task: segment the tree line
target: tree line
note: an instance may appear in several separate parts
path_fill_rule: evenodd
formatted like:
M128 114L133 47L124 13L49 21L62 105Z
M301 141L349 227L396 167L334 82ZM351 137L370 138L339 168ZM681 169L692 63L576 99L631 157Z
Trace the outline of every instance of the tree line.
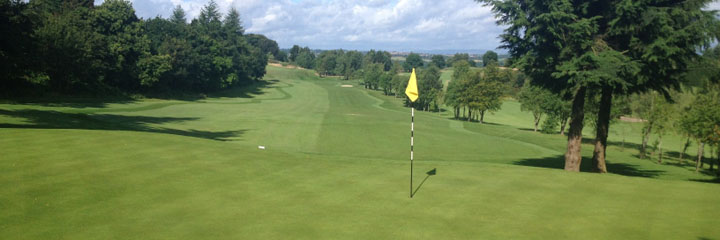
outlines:
M282 58L276 42L261 35L245 35L238 10L231 9L224 15L219 12L217 4L212 0L203 7L199 16L188 23L184 10L178 5L168 19L158 17L145 20L137 17L131 3L123 0L107 0L97 6L90 0L34 0L27 2L16 0L1 0L0 5L0 27L4 35L0 44L0 63L2 78L2 88L6 94L21 92L56 92L72 94L86 94L176 92L204 93L237 86L246 85L263 78L269 56Z
M595 143L591 165L595 171L602 173L608 172L605 161L609 128L618 99L625 97L653 93L671 102L673 91L680 91L693 65L702 61L699 50L706 49L720 37L720 22L716 17L716 11L703 10L711 1L705 0L683 1L608 1L592 0L568 2L563 0L539 1L475 0L491 7L497 16L499 25L507 26L501 36L503 47L509 51L511 64L521 70L528 78L531 85L543 90L527 88L528 92L546 90L548 95L540 98L561 99L569 108L570 115L560 121L568 120L568 142L565 157L565 171L580 171L582 131L586 123L586 115L591 117L596 132ZM700 102L708 102L717 105L716 93L701 93L694 104L689 105L683 120L687 134L705 143L717 138L720 122L716 111ZM549 109L539 109L527 107L530 111L548 113ZM529 93L524 97L536 97ZM660 117L666 113L655 113ZM653 131L648 127L647 132Z
M486 70L480 71L470 69L476 65L467 53L458 53L448 58L442 55L432 55L427 64L418 53L411 53L402 61L393 61L390 52L371 50L367 52L338 50L314 51L307 47L301 47L295 44L289 51L288 60L304 68L313 69L321 76L340 76L344 79L360 79L363 86L368 89L381 91L386 95L403 96L408 78L400 73L409 73L413 68L417 70L419 92L423 93L413 105L419 110L432 111L439 111L442 104L452 104L457 119L463 118L469 120L483 121L485 113L499 110L501 104L500 97L507 95L517 81L518 75L512 71L499 69L497 56L496 52L488 51L483 57L483 63L488 64ZM451 66L454 70L453 78L446 92L440 79L442 69ZM406 100L406 105L412 104ZM461 108L463 113L461 118Z

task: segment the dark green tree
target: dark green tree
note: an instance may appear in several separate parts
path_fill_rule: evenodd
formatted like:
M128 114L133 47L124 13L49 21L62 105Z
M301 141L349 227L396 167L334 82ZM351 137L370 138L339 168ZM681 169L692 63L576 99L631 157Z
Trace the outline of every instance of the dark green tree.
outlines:
M679 78L687 69L687 62L697 56L696 48L717 37L718 21L712 12L701 10L710 1L686 1L679 3L671 1L605 1L595 0L570 2L566 0L540 1L483 0L479 1L492 6L499 19L498 24L508 26L501 36L504 48L508 49L513 62L532 79L533 83L572 98L573 102L565 169L569 171L579 171L581 157L580 153L586 94L588 89L601 91L600 108L598 112L596 147L593 166L600 172L606 172L605 161L605 149L613 94L653 89L664 92L669 88L678 86Z
M419 55L415 53L410 53L406 58L405 63L404 61L403 67L406 72L411 72L413 68L420 68L424 66L424 63L420 55Z
M428 111L435 110L439 110L439 102L443 88L442 80L441 82L440 78L441 72L436 66L431 66L416 72L418 80L418 90L421 94L415 104L415 107L420 110Z
M183 25L187 23L186 14L182 7L179 5L177 5L173 10L172 17L171 15L170 21L176 24L181 24Z
M433 64L439 68L441 69L445 68L446 62L445 64L445 59L443 55L433 55L431 58L431 64Z
M493 62L497 64L498 63L498 54L493 51L488 51L482 56L483 66L487 66L487 65L492 63Z

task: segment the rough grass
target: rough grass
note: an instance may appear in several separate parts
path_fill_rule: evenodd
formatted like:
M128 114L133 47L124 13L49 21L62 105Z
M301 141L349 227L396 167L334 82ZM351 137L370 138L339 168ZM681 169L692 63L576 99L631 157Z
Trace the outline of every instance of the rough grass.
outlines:
M487 125L450 120L450 112L416 114L415 198L409 199L409 109L402 107L400 100L358 87L342 88L347 83L333 78L318 78L310 71L269 67L265 83L221 93L203 100L187 101L147 99L143 101L69 104L9 103L0 106L0 239L203 239L351 238L570 239L711 239L720 236L715 220L720 213L718 185L688 180L713 181L712 175L693 173L692 168L669 157L664 165L636 158L637 150L628 148L639 141L637 125L628 124L626 150L615 144L609 149L609 175L561 171L564 137L531 132L531 116L520 111L517 102L507 101L500 112L486 116ZM677 152L682 138L671 136L667 147ZM590 157L591 145L583 145L584 156ZM436 167L437 175L427 177L424 172ZM610 139L617 142L617 133Z

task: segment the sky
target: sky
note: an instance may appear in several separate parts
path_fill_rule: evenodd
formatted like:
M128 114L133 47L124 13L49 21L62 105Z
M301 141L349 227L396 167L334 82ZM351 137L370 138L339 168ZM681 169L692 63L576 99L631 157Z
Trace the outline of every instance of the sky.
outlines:
M262 34L278 42L281 48L289 48L293 45L307 46L313 49L341 49L368 50L372 49L392 51L433 50L486 50L505 51L496 48L500 45L499 35L502 31L502 27L496 25L494 16L490 8L471 0L339 0L215 0L223 14L234 6L240 13L246 32ZM210 0L131 0L138 16L146 19L158 16L166 18L170 16L174 7L179 5L186 11L188 21L198 16L202 8ZM720 9L720 3L716 1L709 6L710 9ZM103 0L96 0L96 4L100 4Z
M428 50L467 50L471 49L496 50L500 43L498 37L503 29L495 25L495 19L489 8L470 0L394 0L388 1L374 0L215 0L224 15L232 6L239 11L247 33L262 34L278 42L281 48L289 48L294 45L307 46L313 49L344 49L367 50L373 49L393 51ZM189 20L198 16L202 7L210 0L131 0L138 16L146 19L159 16L166 18L170 16L175 5L179 5L184 9ZM96 0L96 4L101 4L102 0Z

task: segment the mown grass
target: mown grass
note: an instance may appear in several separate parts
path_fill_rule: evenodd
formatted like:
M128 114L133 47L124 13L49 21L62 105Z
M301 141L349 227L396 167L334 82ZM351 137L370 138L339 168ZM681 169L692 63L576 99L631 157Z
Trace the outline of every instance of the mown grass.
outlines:
M718 185L687 180L712 181L714 176L694 173L687 165L660 164L636 158L636 150L613 145L609 150L609 175L560 171L565 144L563 136L530 132L530 115L519 111L517 102L506 101L501 112L487 116L488 125L451 120L449 112L416 114L415 198L409 199L409 109L402 107L400 100L358 87L343 88L339 79L317 77L310 71L268 67L267 83L221 93L202 100L187 101L150 99L126 102L56 104L10 103L0 105L0 239L176 239L229 238L233 239L322 238L372 238L609 239L681 239L718 238L720 232L715 223L720 211ZM628 134L628 148L640 139ZM428 177L423 173L436 167L438 175ZM584 145L584 156L590 157L591 145ZM670 143L671 150L676 151L681 145Z

